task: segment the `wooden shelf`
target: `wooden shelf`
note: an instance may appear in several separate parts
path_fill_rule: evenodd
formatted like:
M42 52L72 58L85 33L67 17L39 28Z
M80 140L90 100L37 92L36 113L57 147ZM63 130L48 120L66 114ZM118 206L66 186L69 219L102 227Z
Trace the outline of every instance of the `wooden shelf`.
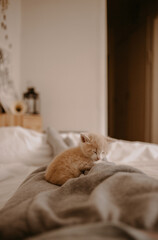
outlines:
M0 127L5 126L19 126L30 129L35 130L41 132L42 130L42 119L40 115L29 114L21 115L5 114L7 113L3 114L0 114Z

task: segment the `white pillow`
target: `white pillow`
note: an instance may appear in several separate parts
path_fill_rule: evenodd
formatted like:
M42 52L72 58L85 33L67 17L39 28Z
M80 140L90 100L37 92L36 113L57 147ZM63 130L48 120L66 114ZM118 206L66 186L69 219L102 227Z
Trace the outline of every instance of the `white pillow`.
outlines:
M79 145L80 137L80 133L66 132L68 133L61 133L61 135L65 143L70 147L74 147Z
M54 157L65 150L68 149L68 146L64 141L62 137L58 131L54 128L52 127L48 127L46 133L47 131L47 140L51 147L52 147L53 155Z
M43 164L47 164L52 158L52 150L50 146L47 142L47 138L46 134L35 132L37 131L27 129L20 127L1 127L0 130L0 163L6 164L16 162L22 162L29 165L35 165L39 166Z

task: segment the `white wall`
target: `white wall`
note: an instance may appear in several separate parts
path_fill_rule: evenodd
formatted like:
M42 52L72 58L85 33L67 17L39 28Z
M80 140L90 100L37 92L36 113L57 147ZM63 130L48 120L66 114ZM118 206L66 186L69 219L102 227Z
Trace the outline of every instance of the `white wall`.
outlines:
M20 53L21 33L21 0L17 0L15 1L9 1L9 5L8 8L5 13L6 17L5 23L7 23L7 28L8 29L4 30L0 27L0 46L1 46L11 51L12 66L12 79L14 83L15 87L16 90L20 97ZM0 18L1 22L5 20L3 20L3 15L2 12ZM5 39L5 35L7 34L8 35L8 39ZM12 46L12 48L9 48L10 43Z
M59 130L85 130L101 132L106 134L107 116L106 99L107 95L106 76L106 39L105 34L106 30L105 7L105 0L22 0L22 38L21 67L22 91L26 90L27 82L31 82L40 93L41 97L41 113L43 118L44 128L48 126L53 126Z

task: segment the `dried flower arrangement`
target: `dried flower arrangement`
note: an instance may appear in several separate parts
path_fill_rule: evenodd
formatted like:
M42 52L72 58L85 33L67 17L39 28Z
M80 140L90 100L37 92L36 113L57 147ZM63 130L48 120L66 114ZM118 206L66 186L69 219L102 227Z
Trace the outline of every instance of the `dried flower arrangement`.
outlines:
M11 113L15 115L21 115L25 113L26 113L27 108L26 104L22 101L17 101L13 103L12 103L10 107Z

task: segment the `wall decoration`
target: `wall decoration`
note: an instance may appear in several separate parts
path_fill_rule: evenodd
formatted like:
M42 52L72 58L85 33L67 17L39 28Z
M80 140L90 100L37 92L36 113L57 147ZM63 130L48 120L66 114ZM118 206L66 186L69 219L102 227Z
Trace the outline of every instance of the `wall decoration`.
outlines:
M10 41L8 32L7 21L8 20L7 16L9 4L9 0L0 0L0 49L0 112L10 112L13 102L17 101L17 95L16 95L12 79L11 60L11 54L12 44Z
M7 20L7 12L9 4L9 0L0 0L0 23L1 37L5 42L6 44L5 45L9 48L11 49L12 47L12 43L10 41L8 33Z
M17 99L17 95L14 88L13 83L11 79L11 51L2 47L0 47L0 102L6 112L10 112L10 107L14 101L15 102Z
M0 0L1 11L3 11L7 10L9 3L9 1L7 0Z

